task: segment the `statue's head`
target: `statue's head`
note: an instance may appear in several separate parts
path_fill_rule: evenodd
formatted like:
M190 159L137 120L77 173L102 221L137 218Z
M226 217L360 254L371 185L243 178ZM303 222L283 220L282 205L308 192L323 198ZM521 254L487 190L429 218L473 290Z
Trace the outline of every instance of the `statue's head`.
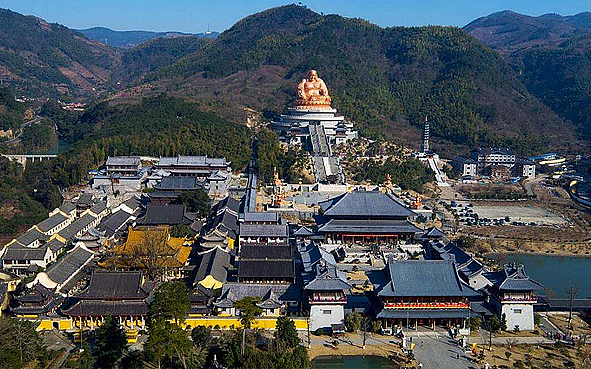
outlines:
M318 77L317 71L315 70L310 70L308 76L308 80L313 81L315 81Z

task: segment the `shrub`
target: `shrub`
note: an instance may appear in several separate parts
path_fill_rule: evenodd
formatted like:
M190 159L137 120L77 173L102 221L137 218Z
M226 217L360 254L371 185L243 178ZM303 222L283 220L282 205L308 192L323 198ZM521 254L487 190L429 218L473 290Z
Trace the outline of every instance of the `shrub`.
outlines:
M376 320L371 323L371 331L375 333L379 333L381 330L382 326L380 321Z
M345 317L345 326L347 331L350 332L354 332L360 329L361 328L362 318L360 314L356 312L350 314Z

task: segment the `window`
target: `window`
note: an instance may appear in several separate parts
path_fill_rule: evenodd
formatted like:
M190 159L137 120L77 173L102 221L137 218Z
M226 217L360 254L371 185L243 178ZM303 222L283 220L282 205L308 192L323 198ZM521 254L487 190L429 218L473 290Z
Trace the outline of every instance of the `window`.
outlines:
M333 312L330 310L322 310L323 314L325 315L329 315Z
M522 313L522 309L515 309L512 311L516 314L520 314Z

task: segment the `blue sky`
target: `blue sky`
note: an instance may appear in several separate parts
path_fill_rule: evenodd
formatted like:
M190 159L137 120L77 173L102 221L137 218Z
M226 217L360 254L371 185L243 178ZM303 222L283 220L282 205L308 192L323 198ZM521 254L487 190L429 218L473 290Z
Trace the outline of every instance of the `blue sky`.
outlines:
M247 15L273 7L293 3L268 0L218 0L214 1L188 0L0 0L0 6L24 14L36 15L49 21L63 24L71 28L86 28L94 26L103 26L118 30L139 29L161 31L171 30L189 32L200 32L206 30L208 23L211 30L222 31ZM591 10L591 3L587 0L495 0L451 0L445 1L423 0L316 0L312 2L301 2L317 12L334 13L349 17L357 17L366 19L381 26L412 26L432 24L462 26L474 19L498 11L508 9L530 15L539 15L550 12L568 15Z

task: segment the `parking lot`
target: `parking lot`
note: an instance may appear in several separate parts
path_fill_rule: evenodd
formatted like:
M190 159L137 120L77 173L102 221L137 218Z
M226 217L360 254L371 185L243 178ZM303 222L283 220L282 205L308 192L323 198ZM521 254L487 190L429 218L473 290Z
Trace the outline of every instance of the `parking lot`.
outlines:
M534 225L555 226L565 225L570 222L562 216L542 207L528 206L509 206L487 205L478 205L470 206L468 202L463 203L459 203L455 210L458 214L462 222L468 223L468 225L499 225L530 226Z

